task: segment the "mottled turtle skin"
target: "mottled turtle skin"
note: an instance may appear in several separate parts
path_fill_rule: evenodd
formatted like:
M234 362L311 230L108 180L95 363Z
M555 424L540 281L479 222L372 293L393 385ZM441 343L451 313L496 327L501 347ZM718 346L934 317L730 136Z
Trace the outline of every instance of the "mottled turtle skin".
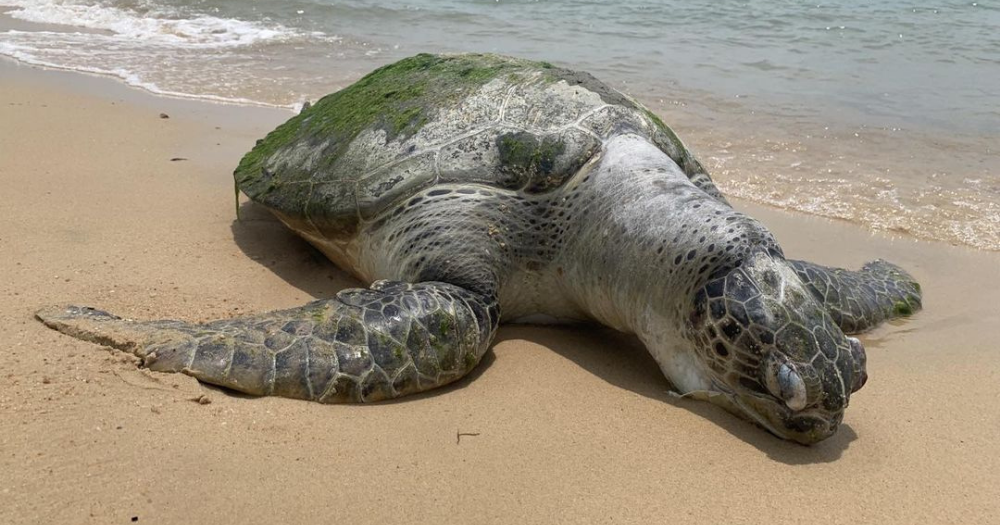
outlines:
M665 124L644 107L589 75L537 62L493 55L417 56L378 69L348 88L325 97L263 138L234 171L237 188L272 212L341 267L372 287L352 290L293 309L203 324L168 321L134 322L86 307L54 307L37 313L45 324L74 336L133 352L152 370L185 373L204 381L255 395L277 395L328 402L377 401L432 389L459 379L476 366L489 347L500 322L591 321L639 336L677 392L708 399L784 438L810 445L835 433L851 395L866 382L864 350L857 339L845 336L921 308L920 287L904 270L883 261L872 262L855 272L787 259L766 227L730 207L699 163Z

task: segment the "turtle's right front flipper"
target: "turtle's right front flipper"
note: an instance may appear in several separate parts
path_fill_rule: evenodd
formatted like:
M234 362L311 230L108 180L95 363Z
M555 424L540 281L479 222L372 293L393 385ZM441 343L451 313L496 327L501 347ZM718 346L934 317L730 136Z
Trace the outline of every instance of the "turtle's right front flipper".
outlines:
M902 268L880 259L865 264L859 271L825 267L810 262L793 260L788 261L809 290L827 309L836 323L848 334L866 331L889 319L911 315L922 308L922 295L919 283Z
M74 337L128 351L140 357L152 371L182 372L203 381L254 395L273 395L314 400L327 403L376 401L424 391L453 382L474 368L488 348L500 319L496 300L450 284L433 281L414 284L382 281L367 289L342 290L335 299L315 301L302 307L238 319L195 324L172 321L135 322L89 308L67 307L45 309L35 314L46 325Z

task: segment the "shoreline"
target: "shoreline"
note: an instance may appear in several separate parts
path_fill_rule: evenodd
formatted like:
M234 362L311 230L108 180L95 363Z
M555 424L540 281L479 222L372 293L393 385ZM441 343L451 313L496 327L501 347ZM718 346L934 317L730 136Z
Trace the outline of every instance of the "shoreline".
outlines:
M726 195L764 206L845 221L872 231L904 234L923 239L1000 253L1000 184L988 136L951 136L932 129L880 128L842 122L836 125L798 116L779 117L760 112L764 107L707 95L705 101L695 92L664 93L650 87L636 86L635 97L669 122L714 177L717 185ZM168 92L112 74L38 65L8 57L0 58L16 65L108 79L154 96L240 107L256 107L296 112L301 103L284 105L252 100ZM0 17L0 29L7 27L12 19ZM37 30L48 26L26 22L19 22ZM347 79L361 75L352 70Z
M273 109L281 109L297 112L301 104L276 104L244 98L229 98L211 95L201 95L161 89L154 84L131 78L135 75L124 71L119 73L103 70L92 70L79 67L64 66L39 60L5 54L0 56L0 63L7 62L20 67L26 67L55 72L63 72L112 80L131 89L139 90L149 95L165 98L196 101L215 104ZM79 27L23 21L0 11L0 31L22 31L26 32L43 31L65 32L68 28L93 32L98 30L88 30ZM5 7L0 2L0 8Z
M213 106L280 111L294 115L297 111L294 105L280 105L246 99L230 99L192 94L153 90L142 84L132 84L122 77L110 73L77 69L41 63L35 63L8 56L0 56L0 71L7 70L13 74L30 75L32 71L57 75L65 75L65 78L79 77L90 80L80 80L79 83L89 90L89 94L98 95L104 91L109 91L130 101L137 101L144 97L167 100L188 102ZM48 80L38 76L38 82L58 83L55 79ZM138 96L127 96L126 91L134 93ZM108 84L113 84L122 89L111 88Z
M991 523L1000 513L1000 402L995 283L1000 282L1000 254L865 231L856 225L737 201L733 204L770 227L790 257L852 268L880 256L907 268L924 285L924 311L863 335L871 380L853 399L839 434L810 448L787 443L706 403L673 399L652 360L631 338L602 329L506 326L473 376L439 392L371 406L328 406L293 400L234 396L186 377L137 370L136 359L51 332L31 317L37 307L62 303L87 303L127 317L201 321L294 306L356 284L259 208L243 202L244 220L235 222L231 172L242 153L288 115L287 111L157 97L109 79L0 63L0 151L0 177L7 187L0 199L0 290L0 357L5 379L0 385L0 471L0 521L7 523L66 522L258 522L398 521L511 523L652 522L798 523L805 516L824 515L829 522ZM478 434L455 443L457 432ZM191 400L209 396L207 406Z

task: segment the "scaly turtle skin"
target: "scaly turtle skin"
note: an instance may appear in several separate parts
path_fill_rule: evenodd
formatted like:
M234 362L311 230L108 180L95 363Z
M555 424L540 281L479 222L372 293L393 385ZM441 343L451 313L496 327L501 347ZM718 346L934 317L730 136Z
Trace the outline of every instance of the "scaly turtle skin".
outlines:
M833 435L851 396L866 380L864 351L858 339L845 336L921 308L920 286L900 268L879 260L854 272L786 259L767 228L730 207L695 158L660 120L641 105L588 75L541 63L491 55L417 56L380 68L348 88L328 96L273 131L243 158L234 175L239 189L364 282L373 282L371 289L351 289L295 309L198 325L175 321L133 322L91 308L63 307L41 310L37 316L48 325L73 336L133 352L152 370L185 373L207 382L256 395L278 395L328 402L382 400L439 387L467 374L485 354L501 320L540 322L555 320L595 321L640 337L678 392L709 399L787 439L809 444Z

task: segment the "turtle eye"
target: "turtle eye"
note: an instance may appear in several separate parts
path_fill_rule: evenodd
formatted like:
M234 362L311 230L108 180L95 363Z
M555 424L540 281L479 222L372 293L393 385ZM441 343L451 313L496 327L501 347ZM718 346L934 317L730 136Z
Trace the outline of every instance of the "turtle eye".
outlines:
M772 395L784 401L790 410L799 411L806 407L808 398L806 386L801 376L795 370L792 366L787 363L783 363L777 367L771 367L768 372L767 382L767 386Z
M852 337L847 337L850 344L854 367L853 372L854 381L851 389L852 393L858 391L866 382L868 378L866 370L866 354L863 346L859 339Z

